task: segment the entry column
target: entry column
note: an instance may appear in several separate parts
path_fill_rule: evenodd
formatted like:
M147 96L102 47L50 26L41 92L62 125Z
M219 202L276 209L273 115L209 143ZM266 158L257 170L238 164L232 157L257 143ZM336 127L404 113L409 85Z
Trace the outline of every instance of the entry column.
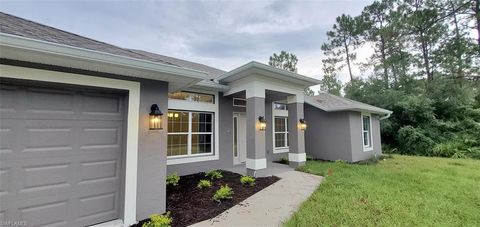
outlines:
M257 89L256 90L254 86L252 89L247 89L246 94L246 98L247 106L246 110L247 114L246 124L247 142L247 157L246 162L247 174L251 176L257 175L259 171L265 170L267 166L266 156L265 135L265 131L261 129L260 120L261 118L265 119L265 89Z
M290 166L295 168L299 166L304 165L306 160L305 145L305 139L304 132L300 126L300 119L304 119L304 98L303 94L296 94L288 97L288 123L289 155L288 155Z

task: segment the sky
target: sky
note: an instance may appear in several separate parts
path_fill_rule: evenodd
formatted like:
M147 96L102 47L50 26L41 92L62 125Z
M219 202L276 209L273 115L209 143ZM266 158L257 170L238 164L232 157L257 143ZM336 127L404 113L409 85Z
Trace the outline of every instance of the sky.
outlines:
M326 32L331 29L336 17L342 14L358 15L366 5L370 4L373 0L357 0L279 1L212 1L163 1L89 0L85 1L77 0L0 0L0 11L31 20L80 35L126 48L139 49L200 63L228 71L254 60L263 63L268 63L268 57L283 50L296 54L298 58L298 73L320 79L323 75L321 62L323 55L320 47L327 39ZM345 71L339 74L339 79L344 82L348 81L348 75Z

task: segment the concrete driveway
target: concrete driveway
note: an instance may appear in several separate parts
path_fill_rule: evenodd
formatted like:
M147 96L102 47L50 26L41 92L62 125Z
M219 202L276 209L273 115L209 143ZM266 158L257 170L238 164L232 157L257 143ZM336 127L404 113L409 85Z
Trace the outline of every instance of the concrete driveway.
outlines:
M322 181L323 177L296 171L292 169L275 175L282 178L277 182L248 198L242 202L231 208L214 218L192 225L196 227L209 226L280 226L297 210L301 203L307 199L312 194Z

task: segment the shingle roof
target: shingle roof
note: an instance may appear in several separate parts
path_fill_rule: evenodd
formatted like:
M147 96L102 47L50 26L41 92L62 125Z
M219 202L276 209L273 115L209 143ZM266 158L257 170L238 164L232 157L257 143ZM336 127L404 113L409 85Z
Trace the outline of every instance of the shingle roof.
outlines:
M328 112L341 111L349 111L347 110L356 111L363 111L376 113L383 114L391 114L392 112L388 110L377 107L367 104L352 100L347 98L341 97L326 93L321 93L316 96L306 96L305 101L306 103Z
M0 32L32 39L61 44L81 48L87 49L123 56L181 67L206 72L213 78L217 77L225 72L224 71L201 64L174 58L139 50L134 50L123 48L103 42L95 40L48 26L8 14L0 12Z
M215 68L202 64L188 61L180 59L162 55L144 51L142 50L136 50L130 49L130 51L140 54L153 59L157 59L174 64L181 67L192 69L205 72L209 74L211 78L212 79L216 78L225 73L227 71L225 71Z

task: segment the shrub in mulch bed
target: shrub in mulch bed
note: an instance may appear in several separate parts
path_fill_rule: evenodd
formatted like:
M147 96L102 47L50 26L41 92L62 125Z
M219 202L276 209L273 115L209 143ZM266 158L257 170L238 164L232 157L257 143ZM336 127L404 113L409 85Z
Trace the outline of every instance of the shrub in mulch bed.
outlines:
M260 178L256 178L254 187L244 187L240 181L241 175L236 173L222 171L223 178L211 181L213 187L200 189L197 186L200 180L206 179L205 173L198 173L181 177L178 186L172 187L167 187L167 206L166 210L169 211L173 221L171 226L186 226L215 217L231 207L241 202L252 195L279 180L276 176ZM234 193L232 199L225 200L221 202L215 202L212 198L216 191L223 185L227 185L231 187ZM147 220L140 221L135 227L140 227Z

